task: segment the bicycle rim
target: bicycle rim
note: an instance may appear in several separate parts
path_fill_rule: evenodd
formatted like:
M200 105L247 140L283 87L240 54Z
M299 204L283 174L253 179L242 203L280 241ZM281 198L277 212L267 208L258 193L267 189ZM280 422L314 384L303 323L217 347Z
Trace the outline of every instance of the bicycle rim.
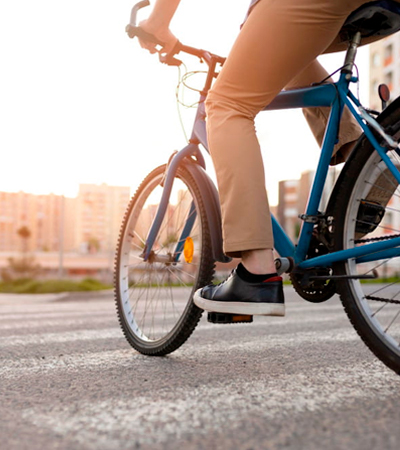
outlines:
M115 277L117 310L122 328L127 339L134 348L142 353L150 355L163 355L173 351L185 342L199 321L202 311L193 304L192 297L195 290L211 281L213 273L214 264L211 258L210 238L201 194L193 179L185 169L179 168L175 178L169 205L149 258L145 262L142 255L147 235L155 215L162 193L161 183L165 172L165 166L161 166L152 172L144 181L131 201L124 219L117 249ZM181 236L187 220L195 214L196 218L188 236ZM178 242L182 243L181 252L177 258Z
M370 280L350 279L339 282L339 288L343 303L353 325L371 350L386 364L396 372L400 372L400 257L394 257L364 263L352 258L335 266L335 273L355 276L364 275L377 277ZM349 172L349 177L348 188L342 192L341 198L349 198L345 214L338 209L335 214L336 239L342 239L342 248L346 249L362 246L378 240L389 240L400 234L400 190L397 182L389 172L377 153L370 151L368 156L361 153L354 161L354 178ZM395 165L400 168L400 157L396 151L390 149L387 154Z

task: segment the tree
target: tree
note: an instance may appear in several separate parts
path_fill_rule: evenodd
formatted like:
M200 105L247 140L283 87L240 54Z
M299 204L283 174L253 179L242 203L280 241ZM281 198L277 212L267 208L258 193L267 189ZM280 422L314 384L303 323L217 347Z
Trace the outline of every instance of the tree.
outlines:
M12 257L8 258L8 270L2 272L2 279L10 279L8 280L19 278L33 278L39 275L41 270L41 267L39 263L37 263L35 257L32 255L23 255L23 256L15 258Z
M12 257L8 258L8 267L1 272L1 279L9 281L14 279L23 278L31 278L35 277L39 274L41 269L40 264L37 263L35 257L32 255L28 255L28 241L31 235L31 232L27 226L21 226L17 231L18 236L22 239L22 252L21 256L17 257Z
M25 254L27 253L28 247L28 241L31 235L31 232L27 226L22 226L17 230L17 234L19 235L22 240L22 253Z

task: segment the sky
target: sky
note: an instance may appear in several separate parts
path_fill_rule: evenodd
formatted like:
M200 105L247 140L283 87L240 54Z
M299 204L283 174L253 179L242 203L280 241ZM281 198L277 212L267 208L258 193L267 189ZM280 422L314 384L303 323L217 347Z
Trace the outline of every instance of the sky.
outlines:
M178 69L159 64L157 57L141 49L137 41L129 39L124 31L135 0L71 0L65 3L58 0L15 0L0 3L0 146L2 157L0 191L16 192L23 191L38 194L52 193L75 197L80 183L90 183L129 186L134 190L149 171L167 161L172 151L181 149L186 143L179 117L176 99ZM318 148L299 110L263 113L257 118L256 125L265 163L266 182L271 204L276 204L278 180L298 178L301 172L315 167L318 156ZM237 34L248 5L248 0L183 0L170 27L181 42L226 56ZM359 49L358 65L363 74L361 81L361 100L368 104L368 48ZM343 53L320 58L329 72L342 65ZM180 114L187 134L193 121L193 110L181 107ZM195 58L187 57L185 62L189 70L201 69ZM193 87L200 87L202 79L200 74L189 79ZM185 92L185 103L196 100L191 92ZM151 8L141 10L139 18L145 18ZM208 159L208 166L212 173L212 164Z

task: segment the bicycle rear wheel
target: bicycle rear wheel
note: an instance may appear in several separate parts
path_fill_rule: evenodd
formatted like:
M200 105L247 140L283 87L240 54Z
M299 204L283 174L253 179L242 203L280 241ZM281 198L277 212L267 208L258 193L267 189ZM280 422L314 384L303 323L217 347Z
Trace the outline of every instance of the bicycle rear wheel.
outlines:
M362 246L375 241L392 239L400 234L400 190L397 182L377 153L365 139L350 161L338 190L333 214L334 220L334 239L336 250L347 249ZM376 275L376 280L346 279L337 282L338 288L344 308L356 330L367 345L377 357L395 372L400 373L400 257L390 257L383 259L366 262L354 259L338 263L334 267L335 275L357 276L362 275ZM386 118L384 126L390 127L397 141L400 136L400 111L394 111ZM400 158L397 150L388 150L387 154L395 165L400 169Z
M115 298L120 325L128 342L138 351L147 355L161 356L174 351L184 343L197 325L203 311L194 305L192 297L196 289L210 283L214 272L209 230L202 195L198 185L187 169L181 166L177 171L169 204L158 235L155 241L149 258L145 262L142 253L148 233L158 207L163 189L161 185L166 168L165 164L151 172L141 184L130 203L124 218L118 243L115 264ZM195 220L188 234L187 225L195 216Z

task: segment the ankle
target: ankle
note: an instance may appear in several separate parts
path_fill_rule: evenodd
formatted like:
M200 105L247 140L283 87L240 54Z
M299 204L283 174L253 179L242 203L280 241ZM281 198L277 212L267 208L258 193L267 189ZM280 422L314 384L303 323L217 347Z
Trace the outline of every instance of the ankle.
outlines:
M245 268L249 272L253 274L268 274L276 272L273 253L272 249L261 249L259 250L251 250L242 252L242 263Z
M236 272L240 279L249 283L258 283L265 282L270 279L274 279L278 277L278 275L276 271L270 273L260 274L255 274L250 272L246 269L242 263L240 263L237 267Z

